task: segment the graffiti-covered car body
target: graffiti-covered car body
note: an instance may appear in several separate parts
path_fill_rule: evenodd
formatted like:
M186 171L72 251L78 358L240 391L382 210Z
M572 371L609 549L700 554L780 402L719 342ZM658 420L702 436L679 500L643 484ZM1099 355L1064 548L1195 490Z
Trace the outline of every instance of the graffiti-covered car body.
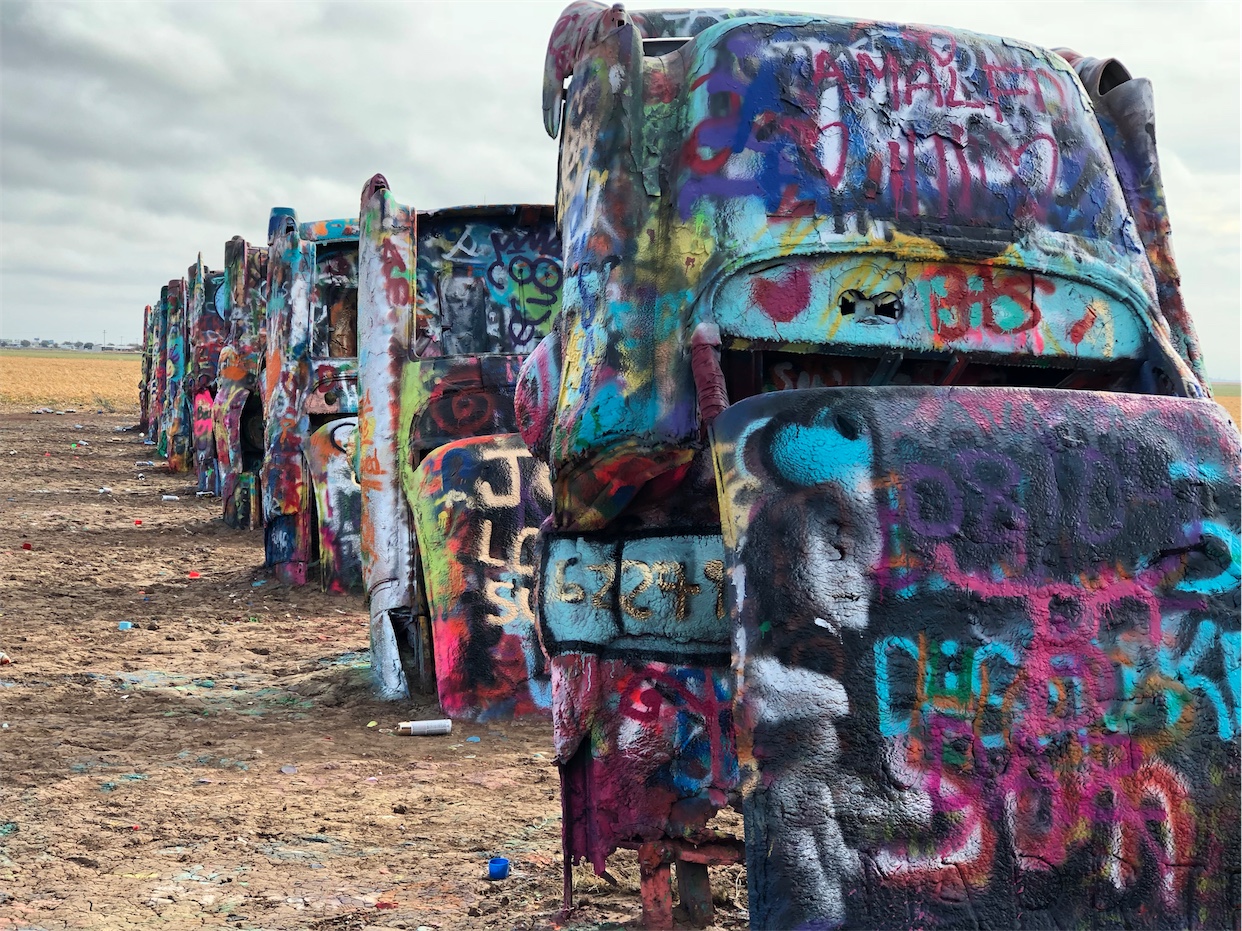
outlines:
M140 418L138 430L145 438L148 433L150 425L150 415L151 395L150 390L153 365L153 310L151 305L146 305L143 314L143 332L141 366L139 386Z
M549 206L511 205L416 211L399 203L379 175L364 188L360 256L360 470L364 495L363 564L371 610L373 662L379 693L391 697L434 686L446 715L479 720L549 713L549 683L535 630L532 598L535 536L550 507L546 467L529 455L515 429L513 398L520 362L548 332L560 304L560 247Z
M259 481L265 446L263 391L266 343L267 247L250 245L238 235L225 244L223 310L227 334L219 355L217 387L211 410L224 522L234 528L258 528L263 523Z
M269 226L268 293L267 297L264 408L266 447L262 478L266 562L285 580L304 585L311 564L318 562L321 585L333 591L361 587L360 541L361 498L353 468L355 431L342 428L344 421L355 428L358 397L356 348L358 220L346 219L299 223L292 209L275 208Z
M197 477L197 492L218 495L221 487L212 416L213 403L218 386L219 361L227 331L225 272L206 268L200 253L195 264L187 270L187 374L182 387L191 411L193 462Z
M147 370L146 390L148 415L145 440L159 447L162 426L164 399L164 384L166 380L167 364L166 346L167 336L167 285L161 287L159 297L151 307L147 332L147 350L150 360Z
M675 807L690 798L717 805L729 781L674 785L662 807L613 777L628 769L580 756L650 753L629 723L683 699L650 685L637 701L608 662L640 676L664 642L731 647L738 693L720 655L700 667L721 679L714 706L736 707L739 744L754 745L745 802L751 917L754 927L1031 927L1111 920L1182 926L1238 923L1238 433L1206 396L1197 341L1180 299L1151 132L1150 94L1120 66L965 32L780 14L627 14L618 6L579 2L566 10L549 46L544 114L553 135L564 120L558 198L566 274L561 324L527 362L517 401L525 439L550 463L555 514L544 544L539 622L551 659L568 856L595 860L640 832L694 828ZM701 716L696 735L720 735L711 762L732 750L734 721ZM592 547L611 538L644 551L593 558ZM695 603L715 594L719 626Z
M165 327L162 346L160 427L157 439L157 453L166 459L169 470L173 472L188 471L193 461L193 432L192 411L185 388L189 372L187 299L186 279L174 279L161 291L162 313Z

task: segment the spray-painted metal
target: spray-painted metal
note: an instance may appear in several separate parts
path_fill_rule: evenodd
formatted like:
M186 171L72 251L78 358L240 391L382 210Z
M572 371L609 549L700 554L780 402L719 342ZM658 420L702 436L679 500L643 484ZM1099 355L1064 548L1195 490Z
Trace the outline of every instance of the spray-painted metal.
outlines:
M164 391L167 368L166 344L167 340L167 286L163 286L157 301L153 304L147 336L147 342L150 359L147 386L148 419L146 439L159 447L163 427Z
M218 385L213 402L212 416L225 524L238 528L258 528L263 523L259 479L265 446L262 390L266 347L267 248L249 245L239 235L225 244L224 294L223 303L227 334L219 356Z
M561 320L524 366L516 404L524 440L551 468L554 508L542 540L539 622L551 659L566 860L602 860L617 845L642 845L647 860L660 834L695 838L742 779L754 927L1033 927L1100 922L1236 926L1239 803L1237 434L1202 399L1197 341L1179 298L1151 133L1150 96L1123 91L1127 74L1074 58L1088 88L1064 58L1026 44L957 31L766 13L626 13L621 6L579 2L566 9L548 47L544 122L561 140L558 200L566 275ZM659 889L644 890L649 920L664 921Z
M205 268L200 252L195 265L189 267L187 274L188 297L187 312L188 372L182 388L192 413L193 462L197 477L198 493L220 494L221 487L212 417L212 410L216 391L220 355L227 332L227 310L224 304L227 295L224 272Z
M193 461L193 414L189 396L184 391L189 372L187 301L187 285L185 279L175 279L170 281L161 296L165 305L166 333L163 346L163 377L160 434L157 440L157 453L167 459L169 471L176 472L188 471Z
M147 305L144 309L143 318L143 330L141 372L139 386L140 418L138 428L140 433L145 437L150 427L150 414L151 396L150 392L151 374L153 366L153 352L152 339L153 313L151 305Z
M762 777L746 803L751 920L755 927L1099 927L1102 912L1139 916L1152 927L1227 927L1237 916L1239 699L1239 433L1213 401L1090 392L1018 389L887 387L780 392L739 402L713 423L732 614L738 620L739 712Z
M360 578L359 508L344 502L360 495L349 444L343 442L336 421L357 415L358 401L356 346L358 225L354 219L298 223L295 212L286 208L275 208L269 226L268 292L264 406L267 446L262 475L266 562L285 580L304 585L310 566L317 561L324 588L338 591L356 586ZM332 503L331 515L319 510L317 503ZM311 437L331 426L313 445Z
M359 323L361 388L359 456L364 498L363 565L371 608L373 667L379 692L389 698L436 686L443 710L452 717L479 719L549 713L549 683L535 632L532 595L535 564L534 537L550 506L546 467L530 457L516 434L512 399L520 362L547 332L560 306L560 244L547 207L503 206L417 212L397 202L379 175L363 191Z
M1129 210L1134 217L1154 279L1160 310L1168 327L1168 336L1179 355L1188 363L1205 390L1211 391L1204 373L1202 353L1192 319L1184 305L1180 290L1180 280L1171 245L1171 228L1156 148L1154 100L1150 80L1133 77L1117 59L1096 59L1081 56L1069 49L1058 49L1059 53L1074 67L1091 98L1100 128L1108 145Z

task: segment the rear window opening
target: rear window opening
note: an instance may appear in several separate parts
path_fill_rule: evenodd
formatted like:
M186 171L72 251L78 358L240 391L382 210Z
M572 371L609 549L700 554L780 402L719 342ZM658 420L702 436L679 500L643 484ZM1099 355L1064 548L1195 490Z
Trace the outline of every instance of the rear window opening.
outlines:
M644 57L659 57L677 51L690 41L690 37L668 37L666 38L643 38L642 43Z
M357 326L358 286L357 263L358 246L356 242L344 242L317 246L315 257L315 279L312 300L312 356L319 358L357 357Z
M757 394L808 388L907 385L977 387L1008 387L1125 392L1135 391L1139 376L1138 363L1128 361L1107 367L1091 368L1058 367L985 361L954 355L936 357L892 351L875 356L855 356L793 352L785 350L724 350L721 361L730 404Z
M263 460L266 447L264 414L261 400L257 392L250 392L242 409L240 420L240 436L242 463L243 470L249 472L258 472Z

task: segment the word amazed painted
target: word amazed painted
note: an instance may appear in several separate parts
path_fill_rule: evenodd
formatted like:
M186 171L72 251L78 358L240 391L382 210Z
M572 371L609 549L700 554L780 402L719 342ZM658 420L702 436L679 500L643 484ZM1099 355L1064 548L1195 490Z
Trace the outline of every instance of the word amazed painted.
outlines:
M516 715L547 714L551 704L551 686L536 633L533 596L537 530L552 506L546 466L531 457L518 436L512 434L459 440L440 447L424 459L415 472L416 492L409 503L414 514L434 648L437 686L441 706L450 717L486 720Z
M953 378L972 378L980 365L992 366L1002 384L1098 386L1197 397L1206 391L1192 370L1198 344L1179 304L1159 190L1122 188L1121 170L1149 179L1156 163L1119 161L1122 148L1151 147L1150 119L1107 133L1072 65L1059 55L1021 42L955 30L752 11L636 15L603 3L577 2L566 9L549 42L544 89L545 127L560 140L558 206L564 245L563 324L540 367L561 373L556 392L531 393L528 443L547 451L558 502L557 528L602 531L643 494L668 493L694 471L687 466L702 437L705 359L714 352L810 351L873 364L859 384L905 383L909 368L931 358L955 357ZM686 27L670 68L669 27Z
M1182 927L1225 927L1235 923L1240 872L1239 787L1242 722L1242 634L1239 630L1239 443L1236 429L1210 402L1076 392L905 388L794 391L750 399L727 410L714 424L731 614L738 626L743 712L762 779L747 801L752 919L755 926L1036 927L1127 921Z

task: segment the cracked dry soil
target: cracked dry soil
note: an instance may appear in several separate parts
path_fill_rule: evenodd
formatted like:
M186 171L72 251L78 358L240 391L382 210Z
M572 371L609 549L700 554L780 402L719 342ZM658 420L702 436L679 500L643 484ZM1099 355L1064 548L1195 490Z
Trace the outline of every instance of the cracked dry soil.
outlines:
M620 851L608 862L616 887L577 869L578 909L561 918L560 798L548 724L456 724L449 738L402 737L394 732L399 720L440 716L434 702L378 703L368 691L366 610L361 598L281 585L263 572L262 534L225 528L215 498L196 499L190 477L134 463L155 457L129 427L137 412L40 414L9 410L0 415L3 517L0 521L0 647L12 660L0 674L0 928L466 929L640 927L635 855ZM745 928L745 880L740 866L713 871L719 929ZM485 880L487 859L496 854L512 860L512 875L500 883Z

